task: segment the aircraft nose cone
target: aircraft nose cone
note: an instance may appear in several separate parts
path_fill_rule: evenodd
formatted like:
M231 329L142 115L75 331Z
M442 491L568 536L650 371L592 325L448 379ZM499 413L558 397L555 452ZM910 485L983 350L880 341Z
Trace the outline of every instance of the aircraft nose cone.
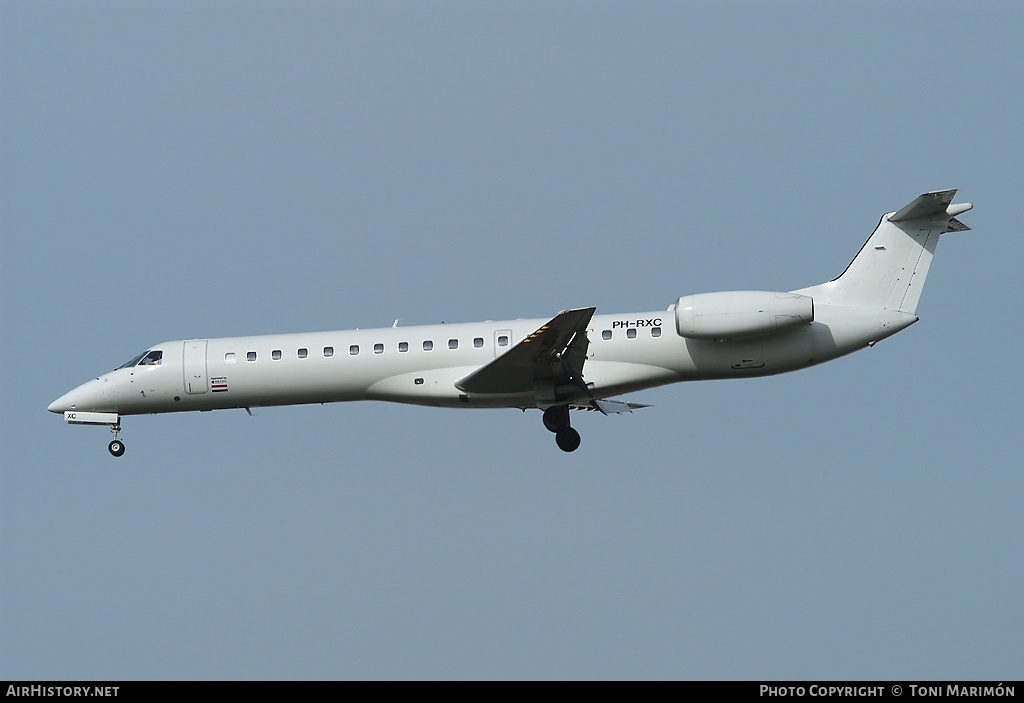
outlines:
M99 379L94 379L69 391L51 403L48 407L49 412L62 413L69 410L77 410L81 411L100 410L106 398L103 385Z
M66 410L69 409L67 401L68 394L65 394L48 405L48 411L54 413L62 413Z

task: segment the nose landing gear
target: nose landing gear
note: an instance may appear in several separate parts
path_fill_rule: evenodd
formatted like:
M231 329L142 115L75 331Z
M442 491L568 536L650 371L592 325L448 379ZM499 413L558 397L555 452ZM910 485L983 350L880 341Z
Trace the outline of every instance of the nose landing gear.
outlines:
M119 457L123 455L125 451L125 444L117 438L121 430L119 421L115 424L111 425L111 431L113 434L113 439L108 445L108 450L112 456Z
M63 411L67 424L82 425L104 425L109 426L114 439L108 444L108 450L112 456L119 457L123 455L125 450L125 444L118 438L121 430L119 413L105 412L79 411L73 409Z
M559 406L552 406L544 410L543 421L545 428L554 433L557 446L564 452L573 452L581 445L581 439L579 433L570 426L568 405Z

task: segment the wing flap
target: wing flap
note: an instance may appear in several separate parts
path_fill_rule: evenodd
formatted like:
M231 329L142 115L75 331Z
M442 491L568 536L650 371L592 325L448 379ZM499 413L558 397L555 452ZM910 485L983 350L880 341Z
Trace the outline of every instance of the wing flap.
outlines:
M647 407L647 405L609 399L600 399L594 398L592 402L593 407L604 415L630 413L635 409Z

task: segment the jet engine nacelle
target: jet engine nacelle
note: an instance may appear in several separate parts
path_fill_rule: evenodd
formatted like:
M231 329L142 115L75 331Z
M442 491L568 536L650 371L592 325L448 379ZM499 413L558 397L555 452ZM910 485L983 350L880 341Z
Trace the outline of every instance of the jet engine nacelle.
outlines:
M747 338L770 334L810 323L814 320L813 298L793 293L762 291L728 291L690 295L679 298L675 307L676 328L679 335L686 338L722 340Z

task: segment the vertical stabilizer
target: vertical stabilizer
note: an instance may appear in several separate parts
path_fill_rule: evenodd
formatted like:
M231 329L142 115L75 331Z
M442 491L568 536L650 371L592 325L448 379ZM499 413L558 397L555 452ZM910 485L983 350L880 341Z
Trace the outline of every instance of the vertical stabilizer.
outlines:
M924 193L899 211L885 215L865 245L840 277L830 282L797 292L813 295L817 302L835 305L876 308L914 314L940 235L949 231L962 231L970 229L954 217L970 209L972 204L951 204L956 189Z

